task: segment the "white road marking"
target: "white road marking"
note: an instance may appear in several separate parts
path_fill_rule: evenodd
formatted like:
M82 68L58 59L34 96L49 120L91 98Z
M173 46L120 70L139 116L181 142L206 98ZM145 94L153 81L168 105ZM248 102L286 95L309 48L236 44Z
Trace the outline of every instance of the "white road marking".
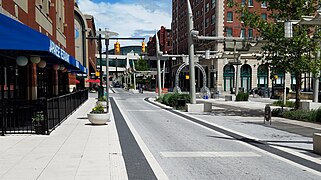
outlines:
M213 105L212 110L223 110L227 108L223 108L214 106Z
M173 157L180 158L184 158L193 157L191 158L200 157L258 157L262 156L253 152L160 152L163 157L170 157L175 158Z
M127 110L125 111L134 112L159 112L162 110Z
M164 180L169 180L168 176L165 173L155 158L150 151L147 146L142 139L132 124L127 116L119 105L115 99L115 102L119 109L126 122L136 141L142 151L153 171L154 172L157 179Z

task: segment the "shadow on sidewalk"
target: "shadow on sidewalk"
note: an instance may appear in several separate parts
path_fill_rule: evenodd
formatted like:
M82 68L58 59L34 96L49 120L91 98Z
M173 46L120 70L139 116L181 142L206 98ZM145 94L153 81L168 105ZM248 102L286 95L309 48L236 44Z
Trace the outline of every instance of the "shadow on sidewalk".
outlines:
M84 125L89 126L107 126L109 124L97 124L87 123Z
M88 117L79 117L76 119L88 119Z

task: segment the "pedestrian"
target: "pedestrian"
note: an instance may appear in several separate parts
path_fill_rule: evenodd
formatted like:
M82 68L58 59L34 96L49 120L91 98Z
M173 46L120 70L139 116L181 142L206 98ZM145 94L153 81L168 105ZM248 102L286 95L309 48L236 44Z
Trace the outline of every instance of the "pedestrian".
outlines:
M72 92L76 92L77 91L75 86L74 88L73 86L73 88Z

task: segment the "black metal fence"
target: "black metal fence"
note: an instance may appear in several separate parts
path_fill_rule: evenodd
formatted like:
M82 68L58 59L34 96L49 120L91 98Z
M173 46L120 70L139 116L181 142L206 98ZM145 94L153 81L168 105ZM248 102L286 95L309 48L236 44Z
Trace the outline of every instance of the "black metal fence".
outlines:
M83 103L88 99L88 90L79 91L65 95L48 99L43 99L27 101L13 100L1 100L0 105L0 125L1 135L10 134L29 134L33 133L42 134L49 134L58 126L74 111Z

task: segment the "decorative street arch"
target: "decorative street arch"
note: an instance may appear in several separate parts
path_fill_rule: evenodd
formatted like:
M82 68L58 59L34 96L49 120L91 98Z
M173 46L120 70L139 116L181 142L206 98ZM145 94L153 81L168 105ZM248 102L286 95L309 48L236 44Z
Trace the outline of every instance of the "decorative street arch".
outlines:
M206 96L209 98L210 98L210 91L208 87L206 87L207 82L206 73L204 69L199 63L195 63L195 67L199 68L202 73L203 77L203 85L201 89L201 92L203 97ZM174 92L182 93L181 92L181 90L179 86L179 75L182 69L183 69L188 65L185 61L184 63L180 65L180 66L177 70L175 77L175 85Z

